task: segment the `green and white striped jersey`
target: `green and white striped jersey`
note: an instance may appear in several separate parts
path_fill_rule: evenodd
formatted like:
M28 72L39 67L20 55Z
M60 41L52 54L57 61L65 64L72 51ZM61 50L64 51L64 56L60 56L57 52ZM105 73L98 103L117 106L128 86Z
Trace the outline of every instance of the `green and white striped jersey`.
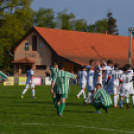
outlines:
M103 102L101 103L105 106L108 106L112 104L112 102L111 98L106 92L104 89L100 89L98 90L97 90L94 96L95 102Z
M69 92L69 80L70 78L74 78L76 77L72 74L68 72L64 71L60 71L56 72L54 77L53 82L55 82L56 90L56 94L68 94Z
M3 79L7 79L8 78L6 74L0 71L0 78Z
M53 68L55 67L50 66L51 76L51 80L53 80L55 73L58 72L58 68Z

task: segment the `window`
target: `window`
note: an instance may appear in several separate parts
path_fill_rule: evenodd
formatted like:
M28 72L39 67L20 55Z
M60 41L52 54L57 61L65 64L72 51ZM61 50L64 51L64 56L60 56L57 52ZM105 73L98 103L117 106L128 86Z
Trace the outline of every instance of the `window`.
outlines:
M46 70L46 66L44 65L36 65L36 70Z
M32 36L32 51L37 51L37 36Z

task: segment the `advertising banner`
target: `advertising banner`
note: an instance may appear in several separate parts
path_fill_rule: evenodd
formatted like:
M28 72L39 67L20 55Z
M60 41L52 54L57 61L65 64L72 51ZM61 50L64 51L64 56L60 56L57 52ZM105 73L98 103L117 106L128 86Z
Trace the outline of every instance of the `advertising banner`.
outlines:
M37 85L41 85L42 84L42 80L41 77L34 77L33 80L34 84Z
M13 87L14 83L14 77L8 77L8 81L4 82L4 86L11 86L12 85Z
M50 77L46 77L45 80L45 85L51 85L51 81Z
M19 85L21 86L26 84L26 77L19 77Z

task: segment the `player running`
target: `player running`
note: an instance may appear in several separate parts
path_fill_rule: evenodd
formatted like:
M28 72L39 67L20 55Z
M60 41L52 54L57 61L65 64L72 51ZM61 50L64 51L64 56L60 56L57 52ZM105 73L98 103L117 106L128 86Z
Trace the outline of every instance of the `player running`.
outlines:
M81 94L83 94L84 99L86 99L85 89L86 87L87 79L87 75L86 66L82 66L84 67L81 67L81 71L78 72L78 77L80 81L80 84L81 90L77 95L76 97L79 99Z
M53 62L55 63L52 63L51 67L50 65L51 77L51 81L53 81L55 73L58 72L58 67L57 63ZM55 88L54 86L53 91L51 91L52 97L55 107L56 107L56 95L55 90L56 86Z
M93 96L95 88L94 83L94 70L95 64L94 60L90 60L90 65L87 66L87 87L88 93L86 98L84 102L84 103L89 104L87 103L91 104L93 103L92 99L93 101ZM88 100L89 98L89 102Z
M109 85L112 85L108 87L112 89L107 90L109 91L112 91L114 96L113 95L114 106L115 108L118 107L119 96L120 92L119 91L119 87L120 79L122 72L123 71L119 70L119 65L118 64L114 64L114 67L115 69L111 71L111 72L108 77L107 83L105 84L109 83Z
M32 95L33 99L36 99L35 94L35 87L33 79L34 71L33 72L32 67L30 64L27 68L26 76L27 76L25 89L23 91L21 97L23 100L24 96L24 95L31 86L32 91Z
M133 91L132 82L133 75L130 70L129 72L130 69L129 66L126 65L124 68L124 73L121 75L119 88L120 92L121 99L120 102L120 108L124 107L123 106L123 104L124 96L126 99L126 105L128 110L129 108L129 96L131 91Z
M65 64L61 63L59 65L59 71L55 73L55 75L52 81L51 91L53 91L53 89L56 85L56 91L57 107L57 114L60 116L64 116L62 115L65 107L66 98L67 98L69 91L69 80L70 78L74 78L76 77L72 74L68 72L64 71L64 65Z
M106 92L104 89L102 89L101 83L97 83L96 86L96 92L94 96L94 100L93 98L94 104L93 102L95 109L96 107L96 112L94 113L101 113L100 108L103 108L106 112L107 113L108 112L108 108L111 107L112 103L112 101L110 97Z

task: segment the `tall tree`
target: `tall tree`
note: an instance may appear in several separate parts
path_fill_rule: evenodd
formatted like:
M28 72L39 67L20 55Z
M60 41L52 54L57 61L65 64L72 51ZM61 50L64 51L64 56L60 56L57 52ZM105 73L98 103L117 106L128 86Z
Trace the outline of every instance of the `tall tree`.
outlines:
M34 18L33 19L34 25L41 27L55 28L56 26L56 21L54 20L55 18L55 11L54 13L53 9L49 8L50 9L39 8L39 10L34 12Z
M57 18L58 23L57 21L58 24L58 26L60 29L71 30L72 30L72 24L75 18L75 15L72 13L67 13L67 10L63 10L65 11L62 11L56 14L58 15Z
M1 0L0 3L0 21L0 42L1 46L0 55L0 66L2 66L5 68L9 68L11 60L11 58L8 54L7 51L11 50L32 26L32 21L33 11L30 7L32 0L15 0L9 1L5 0Z
M108 34L112 34L117 35L119 34L118 31L116 23L118 21L114 18L113 17L111 12L108 12L107 16L108 18L107 22L108 26Z

